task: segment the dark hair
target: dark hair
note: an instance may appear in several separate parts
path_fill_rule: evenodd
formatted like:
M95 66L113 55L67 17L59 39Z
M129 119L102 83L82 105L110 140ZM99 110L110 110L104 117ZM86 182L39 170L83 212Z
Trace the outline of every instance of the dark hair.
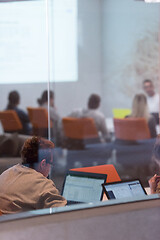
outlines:
M44 104L46 102L48 102L48 90L44 90L46 91L43 91L41 98L37 99L37 101L40 106ZM54 92L50 90L49 92L50 98L51 100L51 98L54 99Z
M51 159L51 149L52 151L54 147L54 143L46 139L39 137L33 136L33 137L26 140L23 146L21 151L22 163L23 164L25 165L26 164L33 168L34 168L35 164L36 164L43 160L44 159L46 159L46 162L49 163L50 163Z
M147 79L143 81L143 85L146 83L151 83L153 86L153 81L149 79Z
M14 109L17 104L19 103L20 97L19 93L17 91L13 91L9 93L8 100L9 101L7 107L7 109Z
M89 96L88 104L88 108L91 109L97 109L99 107L101 99L99 95L95 94L91 94L90 98Z

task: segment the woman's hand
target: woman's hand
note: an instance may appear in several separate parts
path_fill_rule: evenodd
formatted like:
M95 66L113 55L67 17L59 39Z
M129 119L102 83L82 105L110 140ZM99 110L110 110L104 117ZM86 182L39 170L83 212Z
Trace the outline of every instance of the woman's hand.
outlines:
M155 194L156 192L157 187L158 183L160 180L160 175L159 177L156 173L148 182L149 182L149 185L151 190L151 194Z

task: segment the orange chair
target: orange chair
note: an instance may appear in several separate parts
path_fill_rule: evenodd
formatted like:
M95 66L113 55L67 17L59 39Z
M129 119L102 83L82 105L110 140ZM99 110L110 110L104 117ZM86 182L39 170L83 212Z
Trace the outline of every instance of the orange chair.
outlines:
M67 117L69 118L64 118L62 119L63 123L64 132L65 136L71 139L83 140L85 139L98 138L98 133L93 119L91 118L73 118Z
M40 136L47 137L48 121L48 113L46 109L41 107L35 108L31 107L27 107L27 109L30 121L32 124L33 130L33 134L36 135ZM52 128L53 126L52 121L51 120L50 125Z
M1 111L0 114L0 120L2 124L4 131L5 132L21 132L23 128L22 124L17 114L14 110L8 110L4 111Z
M89 172L103 174L107 174L107 178L106 182L108 183L112 182L116 182L121 181L121 180L115 168L112 164L108 165L101 165L97 166L87 167L80 168L70 169L70 171L76 171L85 172Z
M128 118L124 119L114 119L114 123L115 133L116 139L133 141L146 139L150 139L151 137L148 125L145 119L143 118Z

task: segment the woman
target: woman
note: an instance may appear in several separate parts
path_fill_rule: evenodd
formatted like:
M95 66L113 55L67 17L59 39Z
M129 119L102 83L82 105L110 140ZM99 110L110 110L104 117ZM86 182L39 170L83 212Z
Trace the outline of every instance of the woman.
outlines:
M156 173L149 181L150 191L151 189L151 194L158 193L160 193L160 171L158 176ZM154 148L153 153L153 158L154 160L157 164L160 170L160 135L158 135Z
M20 133L24 134L29 135L31 134L31 128L29 118L27 114L22 110L19 108L18 107L19 103L20 105L20 96L18 92L16 91L12 91L9 93L8 100L8 106L7 104L6 110L12 110L16 111L17 114L22 124L23 128L22 132Z
M150 132L151 138L155 138L157 136L156 129L156 123L155 119L151 114L150 116L147 103L147 99L145 95L143 94L136 94L133 100L132 107L132 112L130 116L127 117L138 118L145 118L148 124L148 125Z
M54 141L56 144L57 145L61 144L62 138L62 126L61 117L59 115L54 103L54 93L53 91L49 91L49 94L47 90L46 90L42 92L41 98L37 99L39 106L46 108L48 111L48 95L49 97L49 103L50 119L52 120L53 124L53 137L55 138Z

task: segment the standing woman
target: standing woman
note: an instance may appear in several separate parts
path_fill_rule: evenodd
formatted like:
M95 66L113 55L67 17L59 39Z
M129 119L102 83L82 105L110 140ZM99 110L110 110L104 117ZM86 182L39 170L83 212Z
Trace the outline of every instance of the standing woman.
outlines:
M148 107L147 100L146 96L143 94L136 94L133 100L132 107L132 113L127 117L136 118L145 118L148 124L148 125L150 132L151 138L155 138L157 136L156 129L156 122L154 117L150 114L149 113Z
M22 132L20 133L24 134L29 135L31 134L31 128L29 118L27 114L22 110L19 108L18 107L19 103L20 105L20 96L18 92L16 91L11 91L8 96L8 104L6 108L6 110L12 110L16 111L17 114L22 124L23 128Z

